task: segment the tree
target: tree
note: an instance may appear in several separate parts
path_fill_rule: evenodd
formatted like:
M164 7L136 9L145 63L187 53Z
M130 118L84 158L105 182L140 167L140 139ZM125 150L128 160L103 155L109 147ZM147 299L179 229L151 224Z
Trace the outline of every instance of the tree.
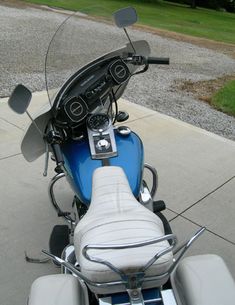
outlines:
M196 7L196 0L191 0L191 8L195 9Z
M228 12L235 12L235 0L228 0L225 7Z

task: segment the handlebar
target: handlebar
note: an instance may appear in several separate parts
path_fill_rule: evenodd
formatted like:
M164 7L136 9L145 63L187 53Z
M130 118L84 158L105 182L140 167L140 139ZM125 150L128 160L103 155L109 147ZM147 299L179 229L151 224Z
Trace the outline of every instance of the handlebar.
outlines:
M167 58L155 57L146 57L139 55L134 55L126 59L126 62L135 65L143 65L156 64L165 65L169 65L170 61L170 59L166 57Z
M153 57L150 57L146 58L148 64L158 64L169 65L170 61L170 59L168 58L163 58Z

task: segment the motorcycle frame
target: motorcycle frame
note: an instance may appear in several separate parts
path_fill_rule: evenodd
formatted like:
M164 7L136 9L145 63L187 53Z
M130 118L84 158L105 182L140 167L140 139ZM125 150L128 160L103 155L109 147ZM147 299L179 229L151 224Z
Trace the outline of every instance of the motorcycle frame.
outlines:
M150 191L146 183L145 184L143 179L142 184L140 189L139 198L138 197L139 202L148 208L152 210L153 199L156 193L158 186L158 177L157 170L152 166L146 163L144 165L144 169L146 169L151 173L152 177L152 186ZM76 217L72 218L69 214L69 213L62 211L59 206L56 199L54 189L55 185L60 179L65 178L68 174L65 168L62 168L63 172L56 174L51 180L48 187L48 192L50 200L51 203L56 212L59 217L63 217L66 222L68 222L71 227L72 232L73 232L76 224Z

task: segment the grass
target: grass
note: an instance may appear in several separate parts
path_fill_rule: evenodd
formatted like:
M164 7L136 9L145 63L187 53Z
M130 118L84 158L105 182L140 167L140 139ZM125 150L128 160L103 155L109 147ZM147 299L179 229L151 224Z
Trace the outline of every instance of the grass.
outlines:
M63 8L76 11L79 10L94 16L94 15L106 17L111 15L114 11L120 8L130 6L130 5L135 7L138 13L139 19L139 24L141 24L193 36L206 38L218 41L235 44L235 14L224 12L220 12L201 8L195 9L190 9L189 7L168 2L160 1L154 4L152 3L144 3L144 1L132 0L130 1L124 0L48 0L24 0L28 2Z
M228 82L225 86L216 93L214 95L211 100L212 105L218 109L228 114L235 116L235 80L231 80L233 81Z

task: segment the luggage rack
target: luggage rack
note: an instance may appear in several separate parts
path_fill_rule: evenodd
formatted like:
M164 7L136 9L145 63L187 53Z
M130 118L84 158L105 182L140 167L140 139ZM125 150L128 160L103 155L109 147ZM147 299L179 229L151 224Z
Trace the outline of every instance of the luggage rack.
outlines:
M168 278L177 265L184 254L192 244L205 230L205 227L202 227L185 243L173 251L174 255L178 254L178 257L174 259L173 263L167 271L157 276L145 276L145 271L160 257L174 249L176 242L176 237L172 234L167 235L151 240L138 243L117 245L88 245L84 247L82 253L88 260L105 265L115 272L120 275L120 280L111 282L98 283L92 281L83 275L75 266L68 262L67 262L44 250L41 251L64 267L65 267L77 276L79 280L81 280L94 287L106 287L106 288L118 285L123 285L125 290L126 290L130 300L128 303L124 302L124 304L137 305L143 305L147 304L156 305L167 305L173 303L159 303L161 299L157 298L152 303L144 299L141 288L143 283L160 279L161 278ZM172 244L164 250L160 251L143 267L137 273L129 274L124 273L109 262L96 257L89 256L87 252L93 249L113 249L113 250L117 249L138 248L147 245L151 245L165 240L172 240ZM102 305L120 305L118 304L112 303L112 300L104 298ZM163 294L162 290L161 294Z

